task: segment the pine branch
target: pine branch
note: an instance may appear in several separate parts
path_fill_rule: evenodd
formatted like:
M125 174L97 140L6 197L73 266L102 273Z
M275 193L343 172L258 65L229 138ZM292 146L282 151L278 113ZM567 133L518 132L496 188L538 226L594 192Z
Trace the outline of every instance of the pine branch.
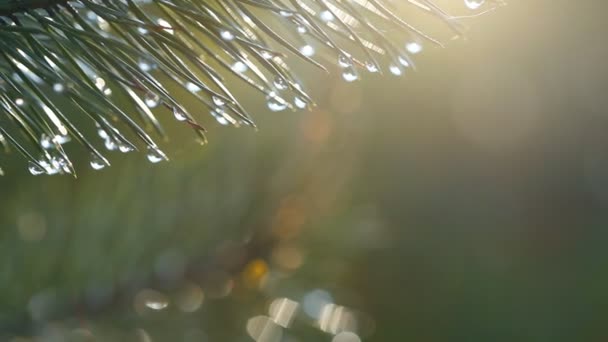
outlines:
M173 89L180 88L189 92L220 125L255 126L253 119L234 94L232 79L236 79L264 97L271 111L307 109L315 104L288 64L304 62L324 71L327 60L337 61L345 81L356 81L362 72L388 72L396 75L413 66L411 55L419 51L423 43L441 46L440 41L409 23L404 16L409 10L434 16L459 36L463 31L458 21L429 0L409 0L405 2L386 0L109 0L24 0L14 1L0 0L0 146L4 151L15 150L28 160L31 174L75 174L75 169L62 145L73 140L91 153L90 167L99 170L111 164L101 150L127 152L143 149L152 164L168 159L153 138L166 135L157 116L166 109L180 122L192 129L201 145L206 142L204 126L180 102ZM485 13L500 4L499 0L464 0L468 8Z

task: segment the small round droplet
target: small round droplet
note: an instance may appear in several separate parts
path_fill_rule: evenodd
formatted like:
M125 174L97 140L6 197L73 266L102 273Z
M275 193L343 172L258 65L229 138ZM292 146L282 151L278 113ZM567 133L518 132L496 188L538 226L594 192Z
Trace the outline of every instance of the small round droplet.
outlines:
M475 10L482 6L485 2L485 0L464 0L466 7L472 10Z
M146 105L150 108L154 108L158 106L160 102L160 96L154 93L150 92L148 92L144 97L144 101Z
M29 172L33 175L35 176L40 175L46 173L45 169L43 168L39 165L31 161L30 160L28 167Z
M402 70L400 66L394 64L389 66L389 71L394 75L398 76L402 75Z
M421 44L417 42L411 42L406 44L406 50L413 54L417 54L421 52L423 48Z
M105 148L109 151L113 151L116 150L117 146L117 145L114 139L110 137L106 139L105 138L104 144Z
M193 93L195 93L201 91L201 88L197 85L191 82L187 82L185 86L187 90Z
M53 147L54 147L53 141L51 137L49 135L45 134L43 134L40 140L40 146L45 149L49 149Z
M310 45L309 44L302 46L300 49L300 51L304 56L309 57L313 56L315 53L315 49Z
M102 158L95 154L92 154L91 158L90 165L94 170L100 170L106 167L107 165L105 161Z
M141 71L145 72L149 72L154 69L156 68L156 64L143 58L140 58L138 62L138 66Z
M146 156L149 162L155 164L167 159L166 155L157 147L153 146L149 146L148 148L148 152Z
M211 111L211 114L216 120L220 125L227 125L230 123L226 118L224 115L224 110L221 108L215 108L215 109Z
M230 41L234 39L235 37L233 33L227 30L222 30L220 33L221 38L227 41Z
M379 71L379 69L377 65L373 62L368 61L368 62L365 63L366 69L371 73L375 73Z
M181 109L177 107L174 107L173 109L173 113L176 120L179 121L186 121L188 118L186 113Z
M219 107L223 106L225 105L225 101L219 97L217 96L212 96L212 100L215 105Z
M65 86L61 83L55 83L53 86L53 91L57 93L61 93L65 90Z
M232 66L232 70L239 73L242 73L248 70L248 68L246 64L241 61L236 61Z
M283 101L280 100L275 97L270 97L267 101L267 105L270 110L276 112L285 110L287 108L287 104Z
M342 68L347 68L351 66L352 66L352 62L351 58L343 54L340 54L338 57L338 65Z
M346 68L343 71L342 76L345 81L350 82L356 81L359 77L354 67L351 66Z
M323 10L319 15L320 19L326 22L332 21L334 19L334 15L328 10Z
M128 144L127 144L123 142L119 141L117 145L118 145L118 148L121 153L128 153L133 151L133 147Z
M301 98L297 96L294 99L294 104L297 108L301 109L305 109L307 106L307 102L305 101Z
M398 58L399 63L403 66L405 67L409 67L410 65L410 64L404 57L400 56Z
M277 75L273 83L275 87L279 90L283 90L287 88L288 86L287 81L281 76Z

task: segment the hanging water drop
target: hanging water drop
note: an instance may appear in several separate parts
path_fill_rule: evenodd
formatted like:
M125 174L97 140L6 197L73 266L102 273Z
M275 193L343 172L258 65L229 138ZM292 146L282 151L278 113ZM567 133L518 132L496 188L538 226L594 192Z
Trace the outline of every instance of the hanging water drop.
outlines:
M138 62L138 66L141 71L145 72L149 72L154 69L156 68L156 64L146 59L142 58L140 58Z
M40 140L40 146L45 149L49 149L53 147L54 147L53 140L49 135L45 134L43 134Z
M222 30L220 33L221 38L227 41L230 41L234 39L235 37L233 33L227 30Z
M145 94L144 99L145 104L150 108L154 108L158 106L160 102L160 96L157 94L150 92L149 92Z
M323 10L319 15L320 19L326 22L329 22L333 20L334 19L334 15L328 10Z
M118 148L121 153L128 153L133 151L134 150L132 146L128 144L121 141L119 141L117 145L118 145Z
M351 66L352 66L352 62L351 58L343 54L340 54L338 57L338 65L342 68L347 68Z
M315 53L315 49L310 45L309 44L302 46L300 49L300 51L304 56L309 57L313 56Z
M105 161L99 156L95 154L92 154L91 157L90 166L95 170L100 170L106 167L107 165Z
M305 109L307 106L307 102L305 101L301 98L297 96L295 97L294 98L294 104L297 108L301 109Z
M176 120L179 121L184 121L188 120L188 116L187 115L181 108L175 107L173 109L173 114Z
M61 93L65 90L65 86L61 83L55 83L53 86L53 91L57 93Z
M109 137L108 133L103 129L102 128L98 128L98 133L99 137L100 137L105 140L106 139L110 138Z
M467 7L472 10L475 10L482 6L485 2L485 0L466 0L464 1L466 6Z
M349 66L343 70L342 76L344 80L348 82L352 82L358 79L359 77L357 73L355 68L353 66Z
M195 93L201 91L201 88L197 85L191 82L187 82L185 86L187 90L193 93Z
M216 106L220 107L225 105L225 101L219 97L217 96L212 96L212 101Z
M366 68L369 72L374 73L378 72L379 70L378 66L373 62L369 61L368 60L365 64Z
M282 99L278 98L274 92L271 92L271 94L269 94L269 98L267 100L267 105L270 110L276 112L284 110L287 108L287 105Z
M148 148L148 152L146 156L149 162L155 164L167 159L166 155L157 147L153 146L149 146Z
M282 76L278 75L277 75L273 83L275 87L279 90L283 90L287 88L288 86L287 82Z
M417 42L409 42L411 43L407 43L406 46L407 51L408 51L413 54L417 54L421 52L423 48L421 44Z
M400 76L402 73L402 68L397 65L394 64L389 66L389 70L393 75Z
M232 70L239 73L242 73L248 70L248 68L246 64L240 61L236 61L232 66Z
M215 109L211 111L211 114L216 120L220 125L227 125L230 123L229 122L224 115L224 110L221 108L215 108Z
M406 68L410 66L410 64L404 57L400 56L398 58L399 63L403 66L406 67Z
M33 175L35 176L40 175L46 173L45 169L43 168L39 165L31 161L30 160L28 167L29 172Z
M113 151L116 150L117 146L117 145L113 138L109 137L106 140L105 138L104 144L105 148L109 151Z

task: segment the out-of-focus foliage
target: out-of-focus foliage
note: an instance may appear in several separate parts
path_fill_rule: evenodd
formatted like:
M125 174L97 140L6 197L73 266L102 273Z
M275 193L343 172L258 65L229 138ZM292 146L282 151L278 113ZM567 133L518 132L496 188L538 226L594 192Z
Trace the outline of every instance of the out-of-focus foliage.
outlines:
M9 177L0 178L1 271L0 322L3 341L32 341L32 335L43 341L253 341L377 341L605 341L604 318L608 281L607 260L608 154L605 85L608 76L603 66L608 49L596 41L605 28L603 1L576 2L561 0L510 4L500 14L481 18L466 42L453 42L448 51L426 50L420 59L419 71L400 79L370 77L357 84L344 84L337 75L329 81L307 80L317 86L318 110L295 114L269 114L259 104L260 130L213 130L212 143L202 150L187 138L173 133L172 162L151 167L132 158L118 158L113 167L99 172L82 172L77 180L66 177L40 178L23 175L21 158L2 159ZM75 153L82 162L89 157Z

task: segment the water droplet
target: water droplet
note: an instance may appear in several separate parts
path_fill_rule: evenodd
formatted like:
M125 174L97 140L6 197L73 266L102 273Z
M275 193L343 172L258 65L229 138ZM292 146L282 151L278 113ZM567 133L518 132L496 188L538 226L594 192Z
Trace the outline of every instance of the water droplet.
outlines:
M307 33L307 28L303 25L298 25L297 28L298 33L303 34Z
M397 65L393 65L395 64L389 66L389 68L390 72L394 75L399 76L402 74L402 69Z
M358 79L359 77L354 67L351 66L344 69L342 75L343 79L348 82L352 82Z
M149 146L148 149L147 157L148 161L155 164L168 159L164 153L157 147L153 146Z
M279 14L284 17L289 17L293 16L293 13L292 12L284 11L280 11Z
M95 83L96 87L100 90L103 90L106 86L106 82L103 78L99 77L96 77L95 79Z
M240 61L236 61L232 66L232 70L239 73L242 73L248 70L248 68L246 64Z
M46 134L43 134L40 140L40 145L45 149L49 149L53 147L54 147L53 141L51 137Z
M223 106L225 105L225 101L219 97L217 96L212 96L212 100L215 105L219 107Z
M109 137L106 140L105 138L104 144L105 148L109 151L113 151L116 150L117 146L117 145L113 138Z
M46 173L45 169L35 163L31 161L30 160L28 167L29 172L33 175L35 176L40 175Z
M188 116L187 115L181 108L175 107L173 109L173 113L176 120L179 121L184 121L188 120Z
M108 133L104 130L105 129L100 128L99 127L98 132L99 137L100 137L105 140L106 139L110 138L109 137Z
M477 9L482 6L485 2L485 0L464 0L465 4L469 9L473 10Z
M118 145L118 148L121 153L128 153L133 151L134 150L132 146L121 141L119 141L117 145Z
M157 20L157 24L164 28L163 29L163 30L168 33L173 35L174 33L174 31L170 23L164 19L161 18Z
M406 46L407 51L408 51L413 54L416 54L421 52L423 48L421 44L417 42L409 42L411 43L407 43Z
M24 99L20 98L16 98L18 99L15 99L15 103L16 105L21 107L21 106L25 105L25 103Z
M270 110L276 112L284 110L288 107L286 103L275 96L276 97L269 97L267 101L267 105Z
M150 108L154 108L158 106L160 102L160 96L154 93L150 92L148 92L144 97L144 101L146 105Z
M233 33L227 30L222 30L220 33L221 38L225 40L230 41L234 39L235 37Z
M310 45L309 44L302 46L300 49L300 51L304 56L309 57L314 55L315 53L315 49Z
M95 170L100 170L106 167L107 165L105 161L102 158L95 154L92 154L91 157L90 166Z
M302 109L306 108L308 103L301 98L296 96L295 98L294 96L294 104L297 108Z
M215 109L211 111L211 115L214 116L214 117L219 124L223 125L227 125L230 123L229 122L223 114L224 114L224 110L221 108L215 108Z
M191 82L187 82L186 85L186 89L191 92L194 93L201 91L201 88L197 85Z
M343 54L340 54L338 57L338 65L342 68L347 68L351 66L352 66L352 62L351 58Z
M268 51L264 50L263 49L260 53L261 57L267 60L271 59L275 56L273 54Z
M155 63L143 58L140 58L138 62L138 66L141 71L145 72L149 72L157 67L157 66Z
M65 90L65 86L61 83L55 83L53 86L53 90L57 93L61 93Z
M367 61L365 64L366 68L369 72L374 73L378 72L379 70L378 66L373 62Z
M279 90L283 90L287 88L288 86L287 81L281 76L277 75L273 83L275 87Z
M320 19L326 22L332 21L334 19L334 15L328 10L323 10L319 15Z
M410 65L410 64L404 57L400 56L398 58L399 63L405 67L409 67Z
M147 32L149 32L147 28L143 27L138 27L137 31L142 35L145 35L149 33Z

